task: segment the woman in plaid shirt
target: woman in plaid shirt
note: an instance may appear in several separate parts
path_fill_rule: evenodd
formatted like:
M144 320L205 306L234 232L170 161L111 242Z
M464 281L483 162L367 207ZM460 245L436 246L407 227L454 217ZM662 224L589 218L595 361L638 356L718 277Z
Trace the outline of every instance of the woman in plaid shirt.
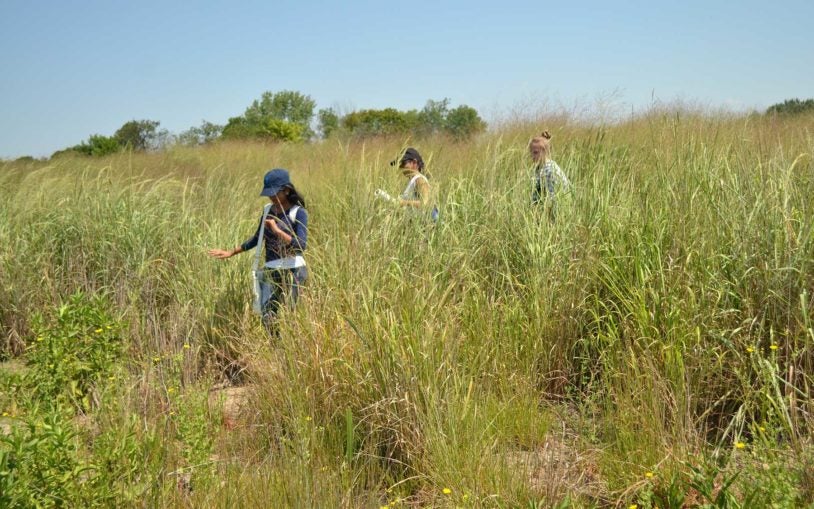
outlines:
M530 155L534 164L534 186L532 194L532 201L534 205L541 204L547 209L550 221L556 221L556 199L558 192L568 190L570 186L569 181L557 163L550 158L551 146L551 134L546 130L539 136L532 138L529 144Z

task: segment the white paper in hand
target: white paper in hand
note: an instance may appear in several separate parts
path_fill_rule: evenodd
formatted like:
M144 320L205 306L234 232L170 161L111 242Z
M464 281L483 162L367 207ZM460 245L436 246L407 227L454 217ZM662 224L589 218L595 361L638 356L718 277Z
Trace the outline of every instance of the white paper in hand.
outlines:
M391 196L385 191L381 189L376 189L374 193L377 198L383 199L388 201L392 201L393 200Z

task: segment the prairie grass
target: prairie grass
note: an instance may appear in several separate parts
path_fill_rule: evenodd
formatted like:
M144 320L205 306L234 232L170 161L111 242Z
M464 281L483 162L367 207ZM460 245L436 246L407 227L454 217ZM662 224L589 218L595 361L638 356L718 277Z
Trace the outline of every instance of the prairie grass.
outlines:
M13 359L31 347L33 315L57 309L75 291L104 296L123 326L127 347L121 392L110 416L104 406L93 411L97 421L136 422L151 441L137 456L151 479L141 503L183 507L611 507L636 503L641 507L717 504L792 507L814 503L812 428L814 245L814 119L723 115L657 110L624 122L596 126L559 117L543 123L554 135L554 157L574 184L561 200L556 224L530 208L531 178L525 146L539 123L516 123L463 144L437 140L328 141L304 146L230 143L94 159L65 157L46 163L2 164L0 177L0 356ZM298 308L283 318L281 339L271 343L250 308L250 254L220 262L206 257L207 248L235 246L251 234L264 200L258 196L263 171L273 167L289 168L309 210L308 288ZM404 180L388 163L405 143L414 143L424 156L440 199L441 220L433 227L373 200L373 188L400 191ZM204 393L218 380L246 387L248 401L230 423Z

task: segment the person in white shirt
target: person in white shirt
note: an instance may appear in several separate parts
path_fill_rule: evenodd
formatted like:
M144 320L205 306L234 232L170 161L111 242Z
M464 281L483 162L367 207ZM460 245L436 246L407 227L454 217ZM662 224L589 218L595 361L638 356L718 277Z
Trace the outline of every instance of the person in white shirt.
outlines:
M411 147L406 149L400 158L391 162L391 167L397 164L403 175L408 178L408 184L403 193L397 198L392 197L386 192L380 189L375 190L376 196L385 200L397 203L401 206L413 208L420 211L427 211L433 221L437 221L439 213L433 202L431 188L428 177L424 173L424 162L418 151Z

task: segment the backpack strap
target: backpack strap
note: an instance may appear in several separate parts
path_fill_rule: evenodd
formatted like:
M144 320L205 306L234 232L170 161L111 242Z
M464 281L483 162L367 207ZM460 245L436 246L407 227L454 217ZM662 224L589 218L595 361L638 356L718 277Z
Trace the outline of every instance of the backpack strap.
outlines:
M253 263L253 270L255 271L259 269L260 265L260 261L264 238L265 222L270 211L272 204L267 204L264 208L258 234L258 239L255 251L255 255Z
M253 261L252 272L254 287L255 299L253 305L255 312L260 313L262 312L261 305L261 290L260 285L262 278L262 271L260 268L260 260L264 242L265 222L272 206L269 202L264 208L262 217L258 233L258 238L256 247L255 256Z
M420 173L418 173L411 178L405 190L400 197L407 200L411 200L415 199L415 189L417 181L422 178L428 182L427 177Z

